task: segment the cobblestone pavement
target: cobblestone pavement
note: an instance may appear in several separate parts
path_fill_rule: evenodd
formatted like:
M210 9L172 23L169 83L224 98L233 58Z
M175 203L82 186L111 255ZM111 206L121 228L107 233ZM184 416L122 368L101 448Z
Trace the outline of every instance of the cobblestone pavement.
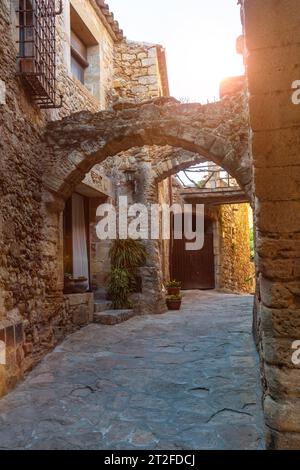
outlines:
M40 363L14 391L0 401L0 449L35 449L225 449L263 449L263 430L257 358L251 334L252 297L193 291L185 294L183 309L179 312L172 312L159 316L136 317L121 325L113 326L91 325L69 337Z

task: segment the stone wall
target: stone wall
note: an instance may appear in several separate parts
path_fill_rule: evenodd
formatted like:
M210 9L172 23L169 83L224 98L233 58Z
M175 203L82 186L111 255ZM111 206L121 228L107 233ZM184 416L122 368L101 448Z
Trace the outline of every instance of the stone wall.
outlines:
M244 0L242 14L246 43L246 60L250 99L250 123L252 130L252 140L251 144L254 169L254 179L256 199L255 208L257 263L259 283L257 302L260 349L264 390L264 406L267 429L267 444L269 448L286 449L300 449L300 366L293 363L292 358L292 342L300 340L300 219L299 215L300 207L300 142L299 138L300 122L300 108L292 102L292 82L300 79L299 69L300 63L299 45L300 39L300 16L299 1L295 0L276 1Z
M86 293L82 294L72 294L64 296L65 308L68 313L69 318L66 320L69 322L69 326L68 330L70 331L75 328L84 326L88 324L93 321L94 307L94 297L92 293Z
M58 92L64 95L64 110L58 115L61 117L69 111L74 112L84 109L90 109L94 111L101 109L105 109L111 104L112 94L114 41L101 21L93 6L93 2L85 0L71 0L71 2L64 0L64 5L63 14L57 17L57 45L58 67L57 73L58 85ZM88 45L87 50L89 66L85 71L85 83L84 85L71 75L71 54L70 49L71 21L70 8L74 9L88 31L88 37L93 37L93 45ZM83 29L77 26L83 34Z
M69 53L69 45L65 28L66 17L57 17L57 48L58 90L64 94L63 108L57 110L41 111L33 102L25 89L23 82L16 76L16 16L13 2L3 0L0 7L0 79L5 91L0 101L0 143L1 155L0 194L1 198L0 217L0 331L15 331L16 342L14 346L10 346L11 336L7 336L9 345L7 366L2 366L0 370L0 393L14 385L25 369L33 366L40 357L70 331L79 326L78 319L73 323L75 303L64 299L62 292L62 219L63 201L56 202L49 193L43 192L42 185L42 178L45 171L45 154L41 147L46 122L82 110L96 111L105 106L110 99L111 84L113 63L112 52L104 42L110 43L101 30L102 38L101 47L106 49L106 60L111 61L110 78L101 76L102 97L99 103L86 87L71 77L66 58ZM14 326L21 324L24 331L24 340L20 340L19 330ZM77 312L83 311L80 304Z
M32 105L22 85L16 75L16 51L14 31L10 27L11 20L10 13L11 2L6 1L1 3L0 12L0 36L1 40L0 55L0 78L5 83L6 89L5 104L0 106L0 145L1 161L0 184L1 201L0 210L0 321L9 321L13 325L16 320L23 323L27 343L27 337L43 311L43 298L45 291L45 279L41 276L42 264L40 249L41 235L43 222L40 211L41 207L42 167L43 157L38 150L44 123L43 114ZM9 366L4 368L7 388L15 381L14 377L21 375L23 371L22 360L16 363L20 372L12 371Z
M110 271L110 262L109 251L111 244L110 240L101 240L97 237L96 230L96 226L99 220L96 213L98 206L103 203L112 202L110 199L104 199L92 198L90 201L90 248L91 276L92 290L96 291L100 289L104 289L107 283L107 279Z
M159 240L160 257L161 267L162 276L164 284L170 280L170 248L171 250L170 240ZM158 183L158 203L163 204L172 205L171 196L172 198L172 191L170 188L171 183L170 178L173 177L169 177L159 182Z
M113 85L116 96L114 97L122 101L133 101L135 102L144 101L165 95L161 77L158 60L158 52L161 47L152 44L142 43L124 40L123 42L115 46L114 66L114 80Z
M255 288L254 285L254 279L255 275L254 264L251 260L250 245L249 204L227 204L219 207L218 212L218 228L220 243L217 271L219 277L218 284L219 289L231 292L242 293L253 293Z

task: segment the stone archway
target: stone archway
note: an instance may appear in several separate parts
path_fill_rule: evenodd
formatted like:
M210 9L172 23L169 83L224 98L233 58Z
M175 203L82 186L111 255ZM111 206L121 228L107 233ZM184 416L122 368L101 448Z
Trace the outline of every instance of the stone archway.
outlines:
M222 101L205 105L195 104L181 104L171 98L164 98L136 105L122 105L122 109L97 113L82 112L49 124L46 134L46 139L49 151L44 182L47 189L65 199L71 194L73 189L83 178L86 173L97 163L134 147L153 146L170 146L183 149L206 158L220 165L238 181L241 187L251 191L251 167L248 149L248 128L247 109L244 93L234 96L226 97Z
M47 170L44 177L44 186L48 195L52 195L46 204L54 211L58 210L57 205L69 196L75 187L95 164L134 147L151 146L170 146L194 153L214 162L222 167L237 180L239 184L248 194L252 194L252 163L248 152L249 128L246 98L243 93L233 97L226 97L220 102L206 105L192 104L180 104L172 99L158 100L135 106L124 106L120 109L93 114L87 112L79 113L49 125L45 136L47 145ZM288 447L286 440L291 435L290 431L299 430L291 418L286 429L280 414L289 418L291 411L296 409L294 403L278 395L277 388L285 391L286 377L277 365L290 367L290 341L280 338L286 334L281 332L288 323L284 318L289 312L279 310L292 304L292 313L297 314L299 293L292 284L285 289L277 280L281 281L283 275L273 276L270 254L262 253L263 249L267 252L272 239L258 243L259 257L265 256L266 260L262 266L261 258L256 261L261 274L260 289L257 301L260 311L259 315L260 343L266 397L264 401L267 423L273 429L268 435L280 442L282 446ZM272 217L264 226L261 220L268 221L268 205L256 206L259 229L271 232L274 226ZM286 303L278 301L278 292L287 298ZM291 381L296 377L296 371L291 370ZM299 435L295 432L294 441L298 443ZM57 257L54 252L52 258L53 266ZM271 398L270 390L275 392L275 399ZM267 339L262 336L266 331ZM282 430L286 432L281 437Z
M251 193L251 168L248 150L248 125L246 95L240 92L234 96L225 97L222 101L205 105L197 104L181 104L173 98L161 98L137 105L125 104L117 106L111 111L105 111L94 114L89 112L81 112L49 124L45 136L47 147L44 181L44 192L45 210L50 213L50 218L60 224L59 213L65 201L94 165L116 155L124 158L128 149L146 147L153 149L153 189L158 179L163 179L167 176L202 160L209 160L221 166L237 180L241 187L249 194ZM61 261L61 240L57 245L56 257L52 256L53 264L48 263L49 269L56 267L56 274L47 276L51 279L49 291L61 291L63 280ZM53 221L50 232L45 226L45 246L54 245L59 228L53 232ZM150 251L158 252L156 247L150 247ZM157 271L157 265L153 269Z
M134 148L113 157L108 157L101 165L102 170L113 182L116 204L118 208L118 197L127 196L129 204L139 203L148 207L152 204L169 203L169 199L165 189L171 184L165 179L180 171L196 164L207 161L207 158L186 150L167 146L145 146L141 148ZM157 313L165 309L165 302L162 293L163 281L168 280L170 275L171 243L166 240L147 240L146 244L148 255L147 262L141 276L148 288L139 297L140 312ZM126 182L126 175L129 171L135 183L135 190L133 195L131 185ZM162 201L160 197L164 192L166 199ZM165 184L161 183L165 180Z

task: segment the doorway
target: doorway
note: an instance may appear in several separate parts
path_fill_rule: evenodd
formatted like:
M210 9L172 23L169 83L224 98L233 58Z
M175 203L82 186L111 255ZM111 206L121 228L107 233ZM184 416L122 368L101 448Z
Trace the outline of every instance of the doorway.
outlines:
M186 290L199 289L215 289L215 273L214 244L213 221L212 219L206 217L204 227L205 231L204 236L204 245L202 249L197 251L190 251L186 250L186 242L188 242L184 236L181 240L172 239L171 264L171 275L172 279L177 279L181 281L182 285L182 289ZM192 218L195 219L195 214ZM193 223L194 226L195 221L194 219Z

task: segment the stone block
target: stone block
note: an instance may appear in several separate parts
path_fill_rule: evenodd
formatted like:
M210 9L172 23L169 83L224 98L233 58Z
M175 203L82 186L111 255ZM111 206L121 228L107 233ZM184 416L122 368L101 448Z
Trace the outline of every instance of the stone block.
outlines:
M300 259L295 258L291 259L277 259L275 260L270 257L261 259L260 257L257 257L257 261L261 270L267 278L269 278L275 281L292 281L299 276L300 272Z
M72 320L74 324L78 326L82 326L89 323L89 320L90 318L88 306L84 305L80 305L73 313L72 316Z
M261 276L260 279L260 291L261 299L264 305L271 308L275 308L281 309L288 308L293 302L293 295L290 290L286 286L279 282L274 282Z
M248 50L264 49L270 47L277 47L288 46L291 44L300 43L299 14L299 0L282 0L278 1L270 0L245 0L245 16L246 44Z
M288 47L280 48L261 49L251 52L247 57L248 83L251 94L262 94L285 90L292 92L292 83L296 80L300 80L300 44L295 44Z
M141 85L147 85L156 84L157 82L157 78L154 76L150 75L148 76L140 77L139 80L138 80Z
M292 103L292 90L286 90L288 91L277 92L261 95L251 95L249 100L250 120L251 127L253 131L272 130L297 126L300 126L300 117L299 106Z
M261 312L261 320L264 333L265 337L271 337L300 338L300 309L281 309L269 308L262 305Z
M266 425L275 430L282 432L291 432L300 433L300 411L299 400L296 398L292 399L292 398L284 400L276 401L267 395L264 401L264 408L266 421Z
M279 201L300 199L300 163L299 166L285 166L262 168L256 168L254 172L255 192L256 196L262 201Z
M262 232L267 232L283 234L288 234L300 232L300 219L299 215L300 211L300 201L279 201L269 202L265 201L257 204L257 228Z
M266 448L269 450L300 450L300 433L288 432L279 432L273 429L266 427Z
M218 160L216 161L222 161L227 154L229 154L232 149L229 143L224 140L218 137L210 149L210 153Z
M5 105L6 103L6 86L4 81L2 80L0 80L0 105Z
M89 294L83 293L81 294L70 294L65 296L66 299L68 299L70 307L74 307L82 304L86 304L87 302L87 295Z
M145 52L140 52L137 54L137 58L140 59L146 59L147 57L147 53Z
M156 46L149 49L148 50L148 57L151 58L156 58L157 56L157 51L156 47Z
M144 67L149 67L155 65L156 65L156 58L146 58L141 60L143 68Z
M256 240L256 251L260 257L264 258L265 257L275 259L291 259L300 258L300 240L287 238L271 238L260 236L258 236Z
M252 151L254 164L256 168L276 167L279 166L287 168L290 165L294 166L299 161L300 143L300 130L299 126L294 128L286 129L281 129L270 131L263 131L254 133L252 137Z
M267 381L268 389L272 397L276 399L283 399L289 396L296 398L300 398L300 369L293 369L282 367L279 368L275 366L266 364L265 363L264 370Z
M263 356L264 360L269 364L273 365L284 366L291 369L300 369L300 365L298 366L294 365L292 361L292 356L295 350L292 348L293 342L300 339L299 337L293 338L275 338L267 337L263 336L262 340Z

